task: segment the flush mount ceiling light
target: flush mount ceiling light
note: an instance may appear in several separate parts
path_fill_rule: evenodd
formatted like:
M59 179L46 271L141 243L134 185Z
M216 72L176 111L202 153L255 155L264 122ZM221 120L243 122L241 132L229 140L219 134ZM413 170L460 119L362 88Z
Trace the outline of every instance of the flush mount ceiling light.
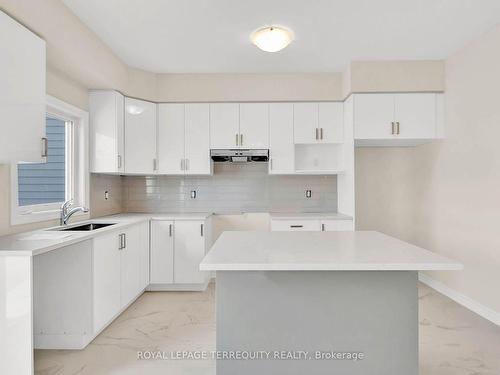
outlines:
M288 46L294 39L294 35L292 31L280 26L267 26L259 29L253 32L250 36L251 41L255 45L260 49L267 52L276 52L281 50Z
M128 113L133 115L137 115L141 114L144 110L145 109L139 106L133 105L127 105L126 109Z

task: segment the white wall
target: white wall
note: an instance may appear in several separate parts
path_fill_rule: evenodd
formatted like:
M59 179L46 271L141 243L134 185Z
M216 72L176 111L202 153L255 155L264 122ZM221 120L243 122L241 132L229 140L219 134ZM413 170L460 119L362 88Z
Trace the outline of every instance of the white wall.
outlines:
M409 149L358 149L356 153L357 211L358 229L375 229L411 242L438 253L454 258L465 265L465 270L457 272L433 272L431 276L456 291L500 313L500 297L497 287L500 283L500 148L498 144L500 137L500 104L498 91L500 86L500 27L483 36L445 61L446 137L444 141Z

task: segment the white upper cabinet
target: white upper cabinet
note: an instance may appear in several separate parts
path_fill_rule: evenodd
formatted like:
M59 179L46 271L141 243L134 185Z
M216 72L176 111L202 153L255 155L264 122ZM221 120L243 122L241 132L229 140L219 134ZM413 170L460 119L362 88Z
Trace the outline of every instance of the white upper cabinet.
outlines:
M210 112L208 104L185 104L185 162L184 164L185 174L196 175L211 174L212 170L212 163L210 157Z
M0 163L6 163L22 161L31 162L45 162L47 140L45 138L46 88L46 56L45 41L40 38L0 10L0 120L2 132L0 139Z
M215 103L210 105L210 148L215 149L220 149L239 148L239 104L235 103Z
M413 139L431 139L436 137L436 94L420 94L399 94L395 95L395 114L394 118L396 122L396 135L398 138Z
M209 119L210 117L209 104L160 104L158 111L158 173L163 174L191 174L196 175L211 174Z
M156 144L157 136L157 106L155 103L129 98L125 98L125 172L133 174L151 174L156 173L157 165L157 148Z
M294 103L294 141L296 144L315 143L319 141L319 130L318 107L318 103Z
M354 94L355 122L354 127L355 139L368 139L391 138L393 131L392 127L394 120L394 94Z
M184 140L185 104L159 104L158 109L158 173L163 174L184 174L184 162L185 144Z
M269 148L269 103L241 103L239 108L240 112L239 143L240 148L263 149Z
M269 107L270 131L270 151L269 174L294 174L294 134L293 129L294 125L293 120L293 104L289 103L271 103Z
M318 104L318 117L319 139L319 143L342 143L344 140L343 128L344 130L343 119L343 103L337 102L325 102Z
M356 144L372 146L412 146L430 140L438 138L442 131L442 119L440 115L444 110L440 107L443 105L442 94L430 93L397 93L393 94L354 94L354 128Z
M90 118L90 123L91 171L95 173L124 173L124 96L115 91L91 91L89 96Z

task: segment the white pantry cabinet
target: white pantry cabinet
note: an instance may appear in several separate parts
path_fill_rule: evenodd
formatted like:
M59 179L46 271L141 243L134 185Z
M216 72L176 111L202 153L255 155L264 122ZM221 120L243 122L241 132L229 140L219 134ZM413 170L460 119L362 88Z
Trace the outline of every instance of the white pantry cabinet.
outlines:
M442 100L442 94L430 93L405 93L383 94L376 93L372 94L354 94L354 134L357 146L388 146L392 145L396 146L415 145L433 139L439 138L442 131Z
M209 104L159 104L158 109L158 174L199 175L212 174L212 165L210 157L209 130Z
M157 169L157 104L150 102L126 97L124 106L125 108L124 125L125 131L125 141L124 145L125 155L125 173L132 174L154 174Z
M151 261L150 290L204 290L208 281L209 273L199 270L199 265L210 245L211 237L211 219L207 218L202 220L186 219L172 220L151 220Z
M213 149L233 149L237 148L248 149L265 149L269 147L269 103L215 103L210 105L210 147Z
M117 91L101 90L90 91L89 97L90 119L90 124L91 172L98 173L109 173L116 174L124 172L124 96Z
M45 41L0 10L0 120L2 132L0 139L0 163L23 162L44 162L47 151L47 140L45 135L46 95L46 48Z
M343 104L339 102L324 102L320 103L294 103L294 143L299 144L332 143L343 143Z
M269 107L270 130L269 135L270 147L269 174L292 174L295 172L294 153L293 110L293 103L271 103Z

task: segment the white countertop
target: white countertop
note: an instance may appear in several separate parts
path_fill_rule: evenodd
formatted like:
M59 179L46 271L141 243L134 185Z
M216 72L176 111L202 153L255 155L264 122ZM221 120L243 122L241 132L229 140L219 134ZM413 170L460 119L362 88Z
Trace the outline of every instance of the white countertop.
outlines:
M310 232L249 232L235 231L233 232L224 232L218 239L200 264L200 269L206 271L273 271L302 270L351 270L355 271L384 270L404 271L433 270L459 270L463 268L461 264L439 255L389 236L374 231Z
M153 214L131 213L129 214L120 214L71 223L68 227L83 225L87 223L117 223L114 225L91 231L60 231L50 230L58 227L47 228L43 229L0 237L0 256L32 256L37 255L79 242L90 239L100 234L121 229L134 224L151 220L203 220L210 216L210 213L166 214Z
M329 213L270 213L270 218L273 220L322 220L352 220L352 217L341 213L335 212L331 212Z

